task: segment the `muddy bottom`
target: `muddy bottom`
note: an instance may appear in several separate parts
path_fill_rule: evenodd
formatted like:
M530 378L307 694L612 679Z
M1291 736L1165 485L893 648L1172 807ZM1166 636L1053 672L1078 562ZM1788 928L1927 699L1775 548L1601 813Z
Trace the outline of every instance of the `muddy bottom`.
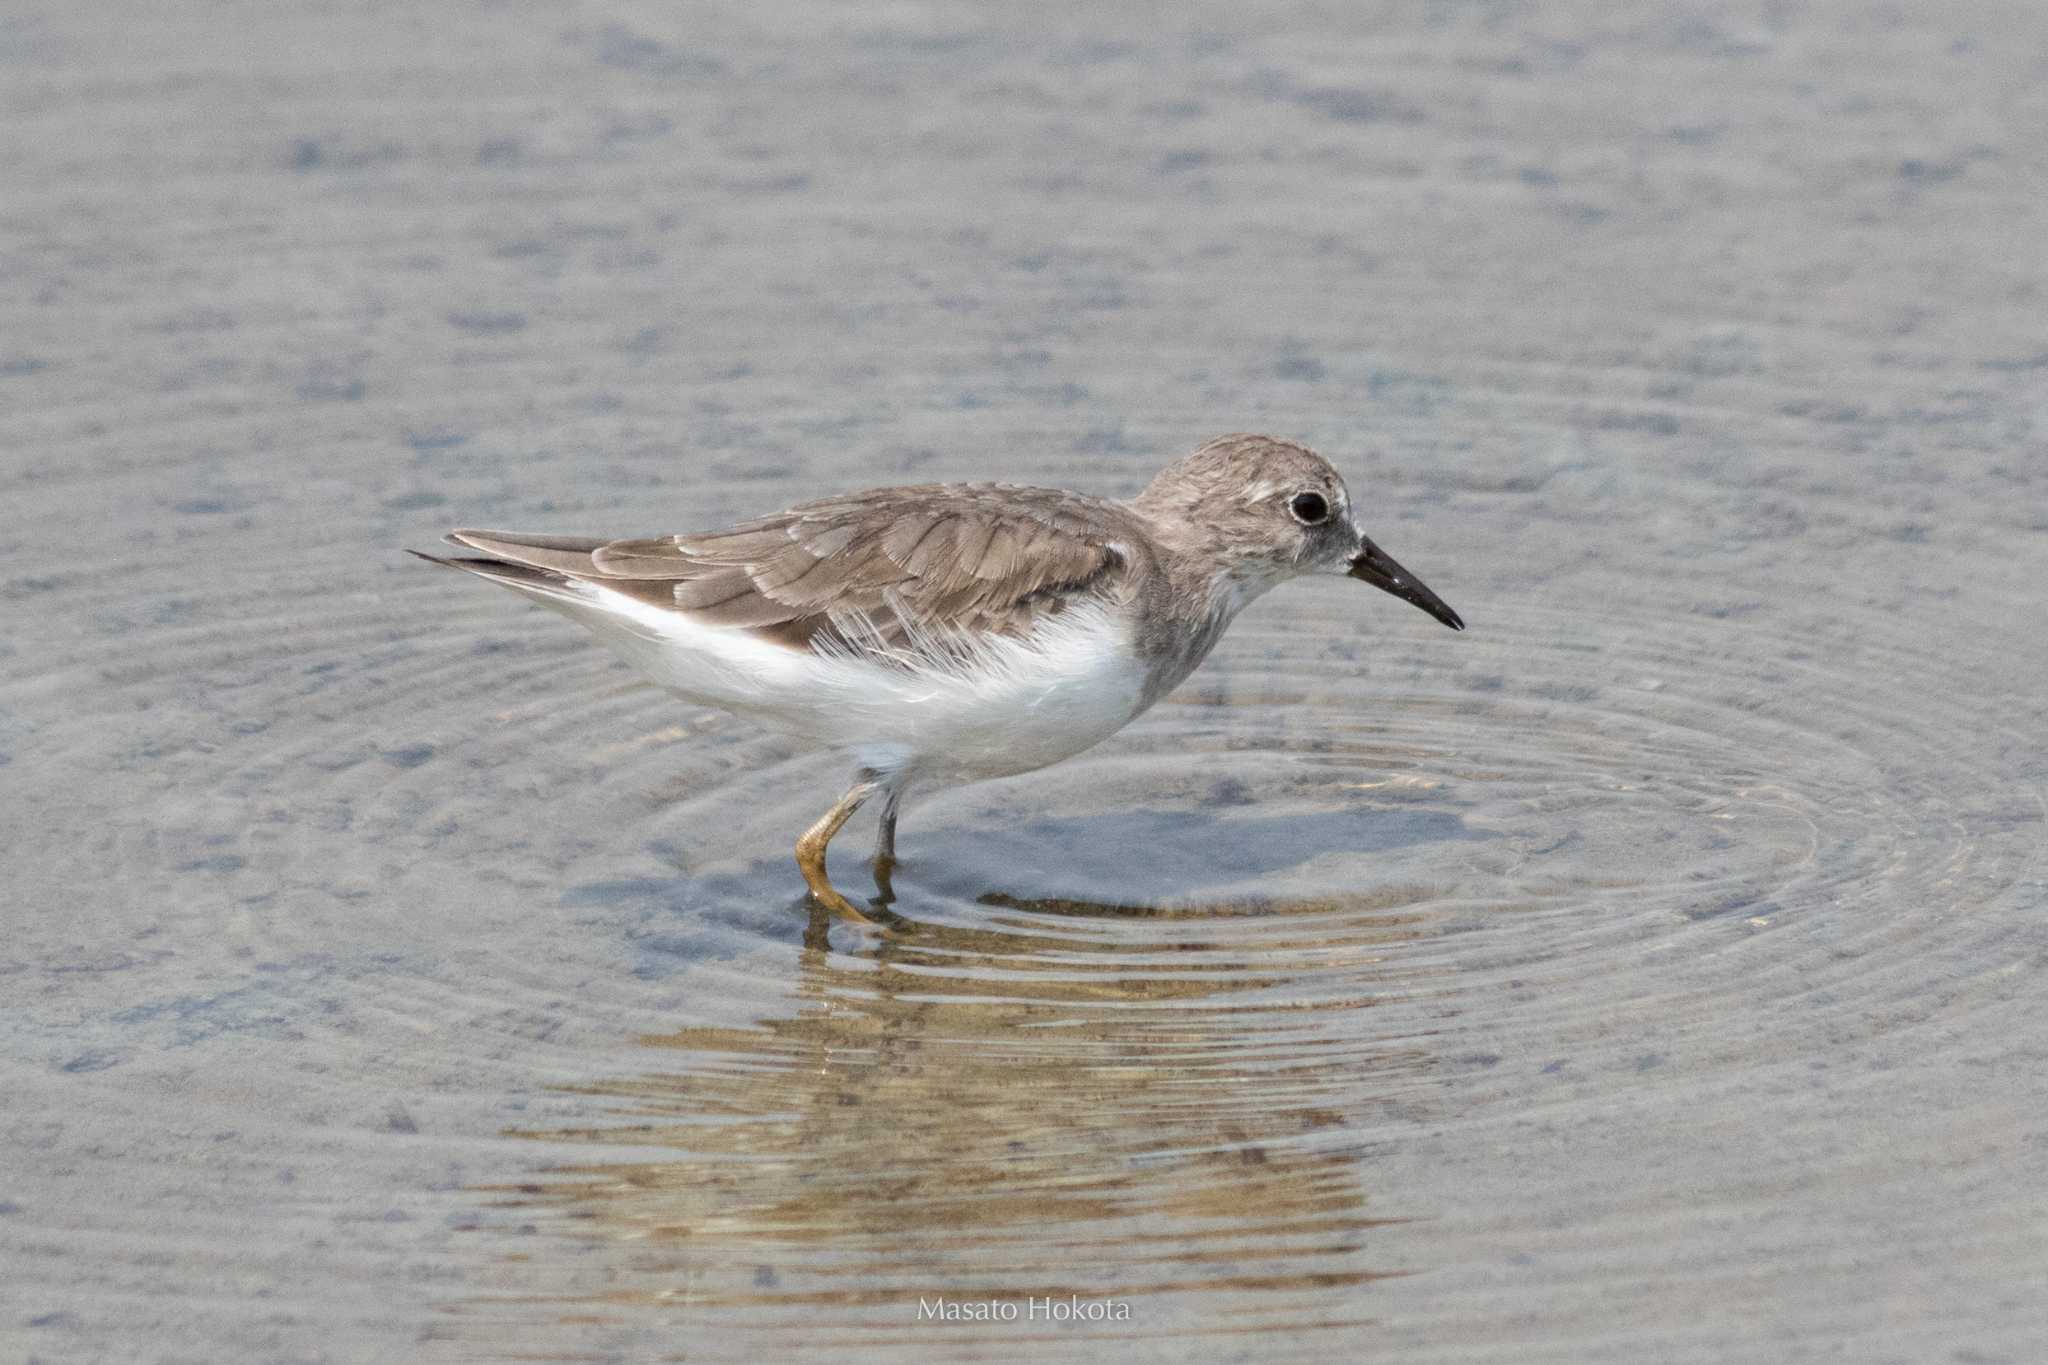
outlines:
M0 19L0 837L10 851L0 924L0 1355L46 1360L775 1359L2034 1360L2048 1331L2045 1023L2048 484L2039 64L2048 18L1986 3L1889 18L1835 3L1720 19L1686 6L1388 6L1360 15L1202 7L1127 30L1090 8L1042 23L1005 10L498 10L460 20L272 3L183 18L116 6ZM1465 615L1463 636L1358 583L1302 581L1260 600L1189 683L1107 744L1047 771L911 798L888 887L871 884L868 815L835 843L833 874L885 927L829 921L805 901L789 847L844 786L839 763L644 686L564 619L403 556L455 524L623 534L712 526L836 488L988 477L1126 496L1201 438L1245 428L1308 440L1346 472L1365 528Z

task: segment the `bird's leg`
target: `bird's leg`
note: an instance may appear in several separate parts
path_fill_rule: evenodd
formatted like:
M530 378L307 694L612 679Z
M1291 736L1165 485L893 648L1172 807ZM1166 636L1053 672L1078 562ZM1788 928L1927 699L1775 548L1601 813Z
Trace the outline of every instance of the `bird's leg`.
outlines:
M845 917L861 922L872 921L833 887L827 877L825 856L828 843L879 785L873 774L863 770L843 797L798 840L795 851L796 860L813 897L822 904Z
M899 783L890 785L884 792L884 804L880 819L874 857L874 866L877 876L886 876L895 864L895 841L898 812L904 787Z

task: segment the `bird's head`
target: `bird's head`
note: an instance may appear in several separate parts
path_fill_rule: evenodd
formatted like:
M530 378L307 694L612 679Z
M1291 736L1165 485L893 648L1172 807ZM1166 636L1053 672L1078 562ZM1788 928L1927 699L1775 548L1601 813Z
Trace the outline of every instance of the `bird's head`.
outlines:
M1174 540L1199 546L1215 558L1243 601L1290 577L1318 572L1357 578L1413 604L1456 631L1464 629L1462 618L1425 585L1385 553L1357 526L1350 496L1341 476L1322 456L1297 443L1260 435L1234 434L1213 439L1164 469L1134 502L1138 509L1170 529Z

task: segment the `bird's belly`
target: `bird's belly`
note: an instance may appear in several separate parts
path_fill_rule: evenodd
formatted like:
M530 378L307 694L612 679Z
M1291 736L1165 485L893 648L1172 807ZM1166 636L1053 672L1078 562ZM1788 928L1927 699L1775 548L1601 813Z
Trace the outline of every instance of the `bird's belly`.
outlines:
M859 762L872 768L969 779L1031 771L1080 752L1116 732L1148 704L1148 667L1135 648L1128 618L1104 605L1089 604L1061 612L1027 640L985 640L964 655L917 666L854 655L821 654L763 642L740 631L702 626L669 613L652 613L620 595L604 593L588 604L555 604L593 626L604 640L668 690L691 700L755 715L770 726L852 751Z
M907 747L917 754L917 766L933 773L982 778L1032 771L1079 753L1114 734L1138 713L1143 681L1110 675L1060 681L1025 703L961 707L955 712L934 717L905 738Z
M1114 734L1145 707L1147 672L1119 618L1088 611L1026 645L1004 642L968 669L906 678L901 674L872 680L873 695L841 708L842 739L864 763L883 768L903 767L934 776L984 778L1031 771L1078 753Z

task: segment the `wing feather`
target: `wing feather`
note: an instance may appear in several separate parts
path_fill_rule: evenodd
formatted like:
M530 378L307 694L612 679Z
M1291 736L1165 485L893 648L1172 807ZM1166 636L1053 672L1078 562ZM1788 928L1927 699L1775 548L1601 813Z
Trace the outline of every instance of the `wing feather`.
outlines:
M722 530L650 538L607 540L459 530L450 538L509 564L611 588L706 624L745 629L792 648L826 649L901 658L937 647L946 638L968 645L986 636L1020 636L1081 597L1116 593L1127 578L1129 547L1143 540L1134 512L1118 504L1055 490L998 485L924 485L822 499Z

